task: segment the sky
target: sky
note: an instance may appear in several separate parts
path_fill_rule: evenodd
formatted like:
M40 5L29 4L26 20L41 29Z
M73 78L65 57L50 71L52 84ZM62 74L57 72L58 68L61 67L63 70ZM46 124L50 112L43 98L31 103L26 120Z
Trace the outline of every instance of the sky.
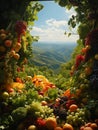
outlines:
M53 1L42 1L40 3L45 6L44 7L38 14L38 20L36 21L35 22L33 29L31 31L31 35L35 36L39 36L39 42L56 42L54 43L61 42L66 42L66 43L70 42L75 43L78 38L78 35L74 34L69 37L63 33L68 32L70 31L69 27L67 23L70 17L74 14L75 14L74 10L72 10L70 11L65 8L60 6L56 3ZM76 32L76 30L72 30L72 32Z

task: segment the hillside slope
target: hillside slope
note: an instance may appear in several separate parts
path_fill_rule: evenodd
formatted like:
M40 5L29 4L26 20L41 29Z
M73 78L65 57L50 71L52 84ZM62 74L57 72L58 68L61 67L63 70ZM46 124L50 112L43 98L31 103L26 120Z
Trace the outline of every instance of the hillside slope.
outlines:
M58 69L59 67L62 63L66 63L70 58L74 48L75 48L76 44L70 44L72 43L66 44L51 44L45 43L47 44L43 43L34 43L33 46L33 58L30 60L32 64L36 65L37 66L47 66L49 68L54 69Z

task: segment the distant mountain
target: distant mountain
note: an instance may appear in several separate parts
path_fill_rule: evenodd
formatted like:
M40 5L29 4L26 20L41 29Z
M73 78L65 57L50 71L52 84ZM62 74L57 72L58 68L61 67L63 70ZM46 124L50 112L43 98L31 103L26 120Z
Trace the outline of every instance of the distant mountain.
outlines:
M47 66L49 68L54 69L58 69L62 63L66 63L70 58L74 48L75 48L76 44L74 43L64 43L66 44L62 43L57 44L55 43L33 43L33 58L30 60L34 65L39 66Z

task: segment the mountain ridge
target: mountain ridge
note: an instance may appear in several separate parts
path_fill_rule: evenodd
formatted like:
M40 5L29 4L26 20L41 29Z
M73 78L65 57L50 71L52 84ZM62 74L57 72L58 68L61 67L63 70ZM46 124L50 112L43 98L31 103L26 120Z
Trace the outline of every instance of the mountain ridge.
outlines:
M57 69L59 68L61 64L65 63L71 58L71 54L72 54L74 47L75 49L76 44L72 43L74 44L69 43L67 44L57 44L45 43L47 44L43 43L33 43L33 58L29 60L35 65L38 66L42 67L40 66L47 66L49 68L53 69Z

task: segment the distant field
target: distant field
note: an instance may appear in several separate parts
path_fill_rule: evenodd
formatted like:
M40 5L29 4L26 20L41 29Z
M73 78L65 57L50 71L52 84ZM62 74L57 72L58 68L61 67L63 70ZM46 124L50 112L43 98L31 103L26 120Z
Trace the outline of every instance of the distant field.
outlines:
M37 66L47 66L49 68L54 69L58 69L59 67L62 63L66 63L70 58L74 48L75 48L76 44L74 43L58 43L60 44L54 43L33 43L33 58L31 59L31 63L32 63Z

